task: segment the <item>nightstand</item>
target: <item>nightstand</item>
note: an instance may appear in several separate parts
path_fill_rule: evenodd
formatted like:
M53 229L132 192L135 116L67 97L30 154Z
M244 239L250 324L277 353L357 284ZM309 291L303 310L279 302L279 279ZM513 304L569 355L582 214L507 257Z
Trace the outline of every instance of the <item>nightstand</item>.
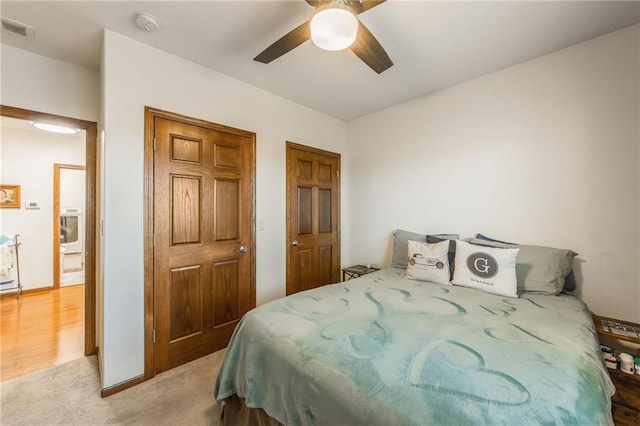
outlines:
M616 388L616 392L612 397L612 413L614 422L617 426L636 425L640 425L640 375L633 375L627 374L619 370L607 369ZM594 315L593 318L596 329L599 336L605 336L612 339L626 341L640 345L640 338L625 335L605 330L602 321L612 321L624 325L628 325L640 330L640 325L633 323L602 316Z
M347 280L371 273L379 270L379 268L372 267L368 267L364 265L356 265L348 267L342 269L342 280L343 282Z

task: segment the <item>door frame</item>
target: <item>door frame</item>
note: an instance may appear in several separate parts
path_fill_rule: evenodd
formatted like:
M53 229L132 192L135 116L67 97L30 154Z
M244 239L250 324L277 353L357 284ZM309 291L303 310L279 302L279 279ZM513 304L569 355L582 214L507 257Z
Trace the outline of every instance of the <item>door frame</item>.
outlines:
M78 165L54 163L53 186L53 288L55 289L60 288L60 272L60 252L59 248L60 244L60 173L61 169L74 170L80 170L87 171L84 165ZM84 241L82 246L86 246L86 241Z
M287 140L286 145L286 206L286 273L285 294L289 295L290 284L292 279L291 274L291 242L292 238L291 231L291 209L293 201L290 195L291 175L294 171L294 165L290 163L290 157L289 153L291 149L299 150L314 154L330 157L336 159L338 164L337 169L338 174L337 185L337 214L338 220L336 232L337 232L337 242L338 276L341 265L341 173L341 154L288 141Z
M96 223L97 159L97 123L89 121L4 105L0 105L0 115L20 119L32 121L44 121L54 124L63 125L85 130L86 143L85 148L85 166L86 170L85 185L85 294L84 343L84 356L94 355L97 351L96 342Z
M160 118L220 131L235 133L241 132L244 136L248 132L243 130L151 107L145 106L144 124L145 128L144 153L144 354L144 373L143 380L149 380L155 376L154 339L155 314L154 309L155 304L154 261L154 164L155 143L154 139L155 119ZM255 135L253 133L251 151L252 161L250 175L252 213L251 218L251 243L249 248L250 260L250 308L256 307L256 142Z

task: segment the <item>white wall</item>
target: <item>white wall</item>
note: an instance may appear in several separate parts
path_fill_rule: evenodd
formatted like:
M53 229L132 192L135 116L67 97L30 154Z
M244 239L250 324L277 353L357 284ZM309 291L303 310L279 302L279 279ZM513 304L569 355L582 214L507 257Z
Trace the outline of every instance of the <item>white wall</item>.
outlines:
M83 131L75 135L58 135L40 131L32 131L3 126L0 130L0 182L7 184L16 184L21 186L21 209L0 209L0 234L20 234L19 240L21 244L19 251L21 285L26 289L49 287L53 285L53 164L58 163L83 165L85 161L85 135ZM38 210L24 209L24 203L32 201L39 202L40 206Z
M392 230L398 228L426 232L460 233L465 238L479 232L510 241L570 248L580 253L576 266L580 288L578 293L595 313L636 321L640 320L639 235L639 73L639 36L640 26L636 25L393 107L348 123L350 192L348 226L349 244L343 257L347 262L390 263Z
M81 208L84 215L85 197L85 190L86 174L84 170L64 168L60 170L60 209L75 208ZM85 158L84 147L86 138L84 132L82 132L81 139L83 157L81 161L78 165L85 165Z
M98 71L52 59L0 43L0 56L1 82L0 103L5 105L91 121L97 121L100 101L99 94L99 76Z
M287 140L340 153L344 152L346 133L345 123L229 77L145 45L110 31L105 31L103 68L105 133L104 172L104 327L103 386L107 387L144 373L143 326L143 188L144 106L150 106L254 132L257 136L257 219L264 221L265 229L257 233L257 304L285 295L285 144Z

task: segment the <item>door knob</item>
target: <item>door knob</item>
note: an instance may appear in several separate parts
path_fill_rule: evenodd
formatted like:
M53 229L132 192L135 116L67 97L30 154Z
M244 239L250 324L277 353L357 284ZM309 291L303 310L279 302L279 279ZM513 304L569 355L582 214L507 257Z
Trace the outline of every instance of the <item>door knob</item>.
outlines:
M249 249L245 246L241 246L238 250L238 252L242 253L246 253L248 250Z
M300 243L296 240L295 240L291 242L291 245L294 247L302 246L303 244L304 243Z

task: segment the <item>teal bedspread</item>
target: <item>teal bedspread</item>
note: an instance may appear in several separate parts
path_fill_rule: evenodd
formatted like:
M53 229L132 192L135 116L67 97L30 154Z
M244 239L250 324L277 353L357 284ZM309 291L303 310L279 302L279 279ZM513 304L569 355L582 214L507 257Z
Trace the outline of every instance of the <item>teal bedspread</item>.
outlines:
M405 279L403 270L390 268L353 280L300 293L265 304L247 313L236 329L228 348L215 387L215 399L220 402L234 394L244 398L247 406L263 408L270 416L287 425L449 425L504 424L612 425L610 397L614 389L603 365L591 316L585 305L575 297L526 294L517 299L506 298L463 287L447 286Z

